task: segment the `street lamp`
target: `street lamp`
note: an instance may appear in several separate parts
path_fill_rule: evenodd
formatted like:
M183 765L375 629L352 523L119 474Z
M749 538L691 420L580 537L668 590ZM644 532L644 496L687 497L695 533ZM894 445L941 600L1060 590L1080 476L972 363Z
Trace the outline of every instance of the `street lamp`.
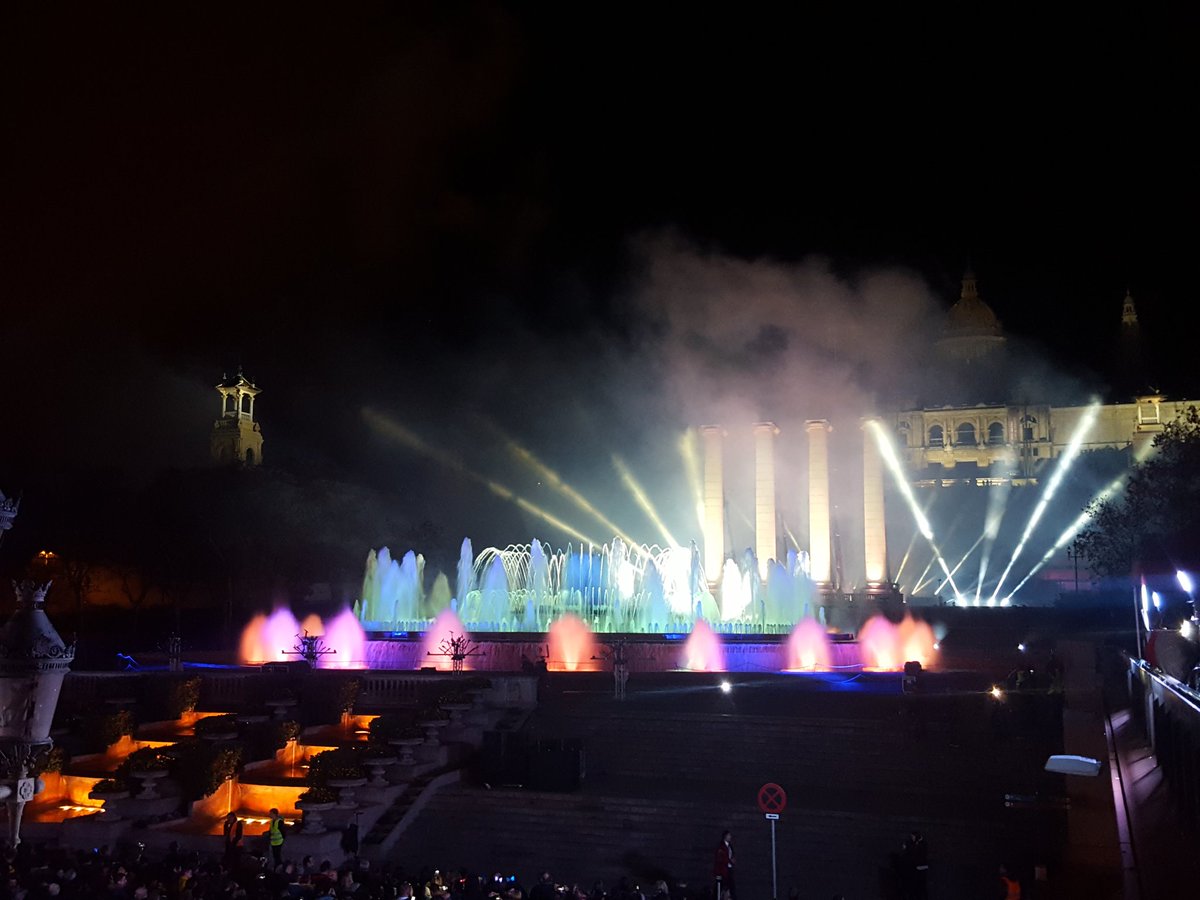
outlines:
M1074 571L1074 594L1077 596L1079 592L1079 559L1080 551L1077 537L1068 546L1066 552L1067 558L1073 561Z
M0 629L0 799L7 807L7 846L14 850L20 842L20 827L24 806L39 792L39 780L34 774L34 767L39 757L53 747L50 731L63 682L74 656L74 645L66 645L54 628L43 608L49 583L39 586L32 582L14 583L17 595L17 608ZM11 527L18 511L19 501L6 498L0 492L0 538Z

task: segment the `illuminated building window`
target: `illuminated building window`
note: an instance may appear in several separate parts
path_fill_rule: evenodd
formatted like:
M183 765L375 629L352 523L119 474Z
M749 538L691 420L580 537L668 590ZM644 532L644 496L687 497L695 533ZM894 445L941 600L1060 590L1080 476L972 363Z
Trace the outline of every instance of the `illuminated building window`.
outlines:
M958 445L974 445L977 443L976 438L976 433L974 425L970 423L962 423L957 427L955 440Z
M1005 443L1004 428L1003 422L992 422L988 427L987 443L991 445L998 445Z
M932 425L929 430L929 446L934 447L940 447L944 446L944 433L943 428L939 425Z
M1037 424L1037 418L1027 415L1021 419L1023 441L1031 441L1035 439L1034 431Z

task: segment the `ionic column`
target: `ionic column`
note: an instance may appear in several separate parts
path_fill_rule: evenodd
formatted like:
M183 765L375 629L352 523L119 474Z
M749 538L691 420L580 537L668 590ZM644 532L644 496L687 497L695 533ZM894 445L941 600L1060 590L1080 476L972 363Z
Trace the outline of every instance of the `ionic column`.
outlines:
M809 439L809 526L811 577L818 586L828 589L832 584L831 557L831 533L828 448L828 437L831 427L827 420L807 420L806 429Z
M779 431L774 423L764 422L754 425L755 448L755 545L760 578L766 580L769 561L777 556L775 468L774 461L774 440Z
M863 469L865 573L868 588L878 588L890 583L887 562L883 467L876 429L880 427L878 420L868 418L863 421Z
M703 562L706 579L711 582L719 580L724 559L724 507L722 445L724 432L719 426L706 426L699 429L703 442L703 496L704 512L703 535Z

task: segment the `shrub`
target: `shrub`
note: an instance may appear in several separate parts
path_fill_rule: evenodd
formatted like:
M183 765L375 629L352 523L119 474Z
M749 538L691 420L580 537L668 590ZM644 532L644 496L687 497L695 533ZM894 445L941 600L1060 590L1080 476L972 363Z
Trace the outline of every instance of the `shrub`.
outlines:
M243 748L235 745L215 745L201 740L192 739L179 742L161 751L170 761L171 776L179 783L186 800L197 800L218 790L227 779L237 774L243 760Z
M134 773L158 770L170 770L171 759L158 748L142 748L130 754L122 764L118 771L126 773Z
M369 723L370 740L376 742L385 742L399 736L399 732L410 723L407 718L394 713L386 713L378 716Z
M122 779L118 778L102 779L92 788L92 792L98 794L110 794L129 790L129 785Z
M330 803L337 802L338 798L337 792L332 789L322 786L315 786L308 789L299 795L299 801L317 803Z
M277 748L285 746L290 741L298 739L301 731L299 723L294 720L286 720L277 724L278 733L277 742L278 740Z
M340 711L347 714L352 712L360 692L361 688L361 681L358 679L350 679L341 683L338 692L338 702Z
M30 774L35 777L53 773L58 773L63 770L66 760L66 755L64 749L57 746L41 751L35 758L30 768Z
M192 676L185 679L175 681L171 686L167 701L167 713L170 718L177 719L187 713L194 712L199 703L202 680L199 676Z
M308 784L316 786L324 786L332 779L350 779L364 777L363 762L363 751L356 747L344 747L319 753L309 760Z
M91 717L87 720L85 731L88 737L87 743L96 748L103 750L117 742L124 736L134 734L136 725L132 712L123 709L111 713L101 714Z

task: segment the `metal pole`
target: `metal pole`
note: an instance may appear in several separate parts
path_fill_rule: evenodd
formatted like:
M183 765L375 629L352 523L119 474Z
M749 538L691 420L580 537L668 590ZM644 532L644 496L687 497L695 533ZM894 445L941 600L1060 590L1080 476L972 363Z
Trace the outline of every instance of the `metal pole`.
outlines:
M772 849L771 853L772 863L772 900L777 900L778 895L777 886L776 853L776 819L771 819L771 845Z

